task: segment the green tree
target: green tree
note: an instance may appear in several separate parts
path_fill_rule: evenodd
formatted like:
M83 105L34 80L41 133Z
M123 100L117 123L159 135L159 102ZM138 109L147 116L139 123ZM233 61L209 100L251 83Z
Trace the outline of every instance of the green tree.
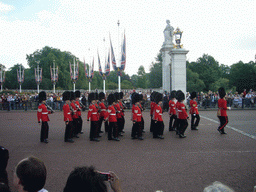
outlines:
M141 65L138 70L137 75L138 73L138 77L136 87L139 88L147 88L147 81L146 76L145 69L143 65Z
M157 56L156 61L156 63L152 63L150 67L150 72L148 76L149 84L148 83L148 88L158 88L162 87L162 57L160 52Z
M188 68L186 69L187 77L187 91L190 92L194 91L198 92L202 92L200 91L204 90L205 86L204 82L200 79L199 78L199 74L195 72L194 72Z

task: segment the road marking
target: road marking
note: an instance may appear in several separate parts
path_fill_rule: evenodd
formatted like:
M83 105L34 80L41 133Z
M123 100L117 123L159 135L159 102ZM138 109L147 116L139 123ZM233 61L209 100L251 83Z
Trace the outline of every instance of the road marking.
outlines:
M256 136L250 134L240 130L231 126L227 125L226 127L231 129L241 134L249 137L256 140ZM208 120L213 122L219 124L219 121L214 120L207 117L201 116L199 117L201 117Z

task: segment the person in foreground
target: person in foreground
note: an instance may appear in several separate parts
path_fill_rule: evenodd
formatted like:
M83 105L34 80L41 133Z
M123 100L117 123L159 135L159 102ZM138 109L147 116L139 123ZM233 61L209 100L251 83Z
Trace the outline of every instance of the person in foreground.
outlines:
M221 182L215 181L213 184L206 187L203 192L234 192L234 190L223 184Z
M20 161L16 167L15 169L13 182L15 187L16 187L18 192L46 192L48 191L42 188L44 187L46 180L46 168L43 161L35 157L31 156Z
M121 188L120 184L119 179L114 172L103 173L96 171L94 167L93 166L87 167L88 166L84 166L80 167L76 167L70 174L68 178L64 189L63 192L108 192L106 183L107 181L109 182L111 187L114 192L121 192Z

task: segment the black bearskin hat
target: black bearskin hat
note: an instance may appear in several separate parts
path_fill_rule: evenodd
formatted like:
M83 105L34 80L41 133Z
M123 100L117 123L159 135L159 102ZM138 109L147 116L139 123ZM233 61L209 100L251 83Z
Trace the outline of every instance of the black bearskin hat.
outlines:
M95 100L95 94L93 93L89 93L88 97L88 101L90 104L92 100Z
M176 100L177 98L178 102L182 102L180 101L185 100L185 96L183 92L180 90L178 92L177 90L176 96Z
M136 104L135 103L140 101L140 94L136 93L134 93L132 97L132 104Z
M109 105L110 105L114 104L112 103L115 102L116 98L115 98L114 94L109 94L108 98L107 99Z
M123 94L124 96L123 92L119 92L120 95L120 99L123 99Z
M41 91L39 94L39 101L40 103L45 100L46 100L46 92L45 91Z
M155 102L155 99L154 101L155 97L155 96L157 92L153 91L150 96L150 100L153 102Z
M197 97L197 94L194 90L191 94L190 98L193 99Z
M157 104L161 101L163 100L163 94L157 92L155 95L155 103Z
M143 100L143 95L141 94L139 94L140 99L138 100L141 101Z
M77 90L76 92L75 90L75 96L76 98L80 98L81 92Z
M114 93L114 94L116 101L119 100L120 100L120 94L117 92Z
M225 89L222 87L221 86L218 90L218 91L220 98L224 98L226 94Z
M100 100L105 99L105 93L101 92L99 94L99 100L102 101Z
M75 100L75 92L72 92L71 90L70 95L70 100Z
M176 98L176 90L174 90L170 93L170 97L171 99Z
M70 92L69 91L65 91L63 94L63 101L70 100Z
M95 100L99 100L99 95L96 91L94 94L95 96Z

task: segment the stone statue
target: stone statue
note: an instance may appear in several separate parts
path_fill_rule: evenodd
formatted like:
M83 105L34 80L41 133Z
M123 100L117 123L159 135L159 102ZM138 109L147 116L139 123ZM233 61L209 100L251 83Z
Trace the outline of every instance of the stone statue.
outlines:
M166 20L167 25L164 31L164 34L165 40L164 44L174 44L172 43L173 39L172 40L173 37L173 33L174 29L171 25L170 27L170 20Z

